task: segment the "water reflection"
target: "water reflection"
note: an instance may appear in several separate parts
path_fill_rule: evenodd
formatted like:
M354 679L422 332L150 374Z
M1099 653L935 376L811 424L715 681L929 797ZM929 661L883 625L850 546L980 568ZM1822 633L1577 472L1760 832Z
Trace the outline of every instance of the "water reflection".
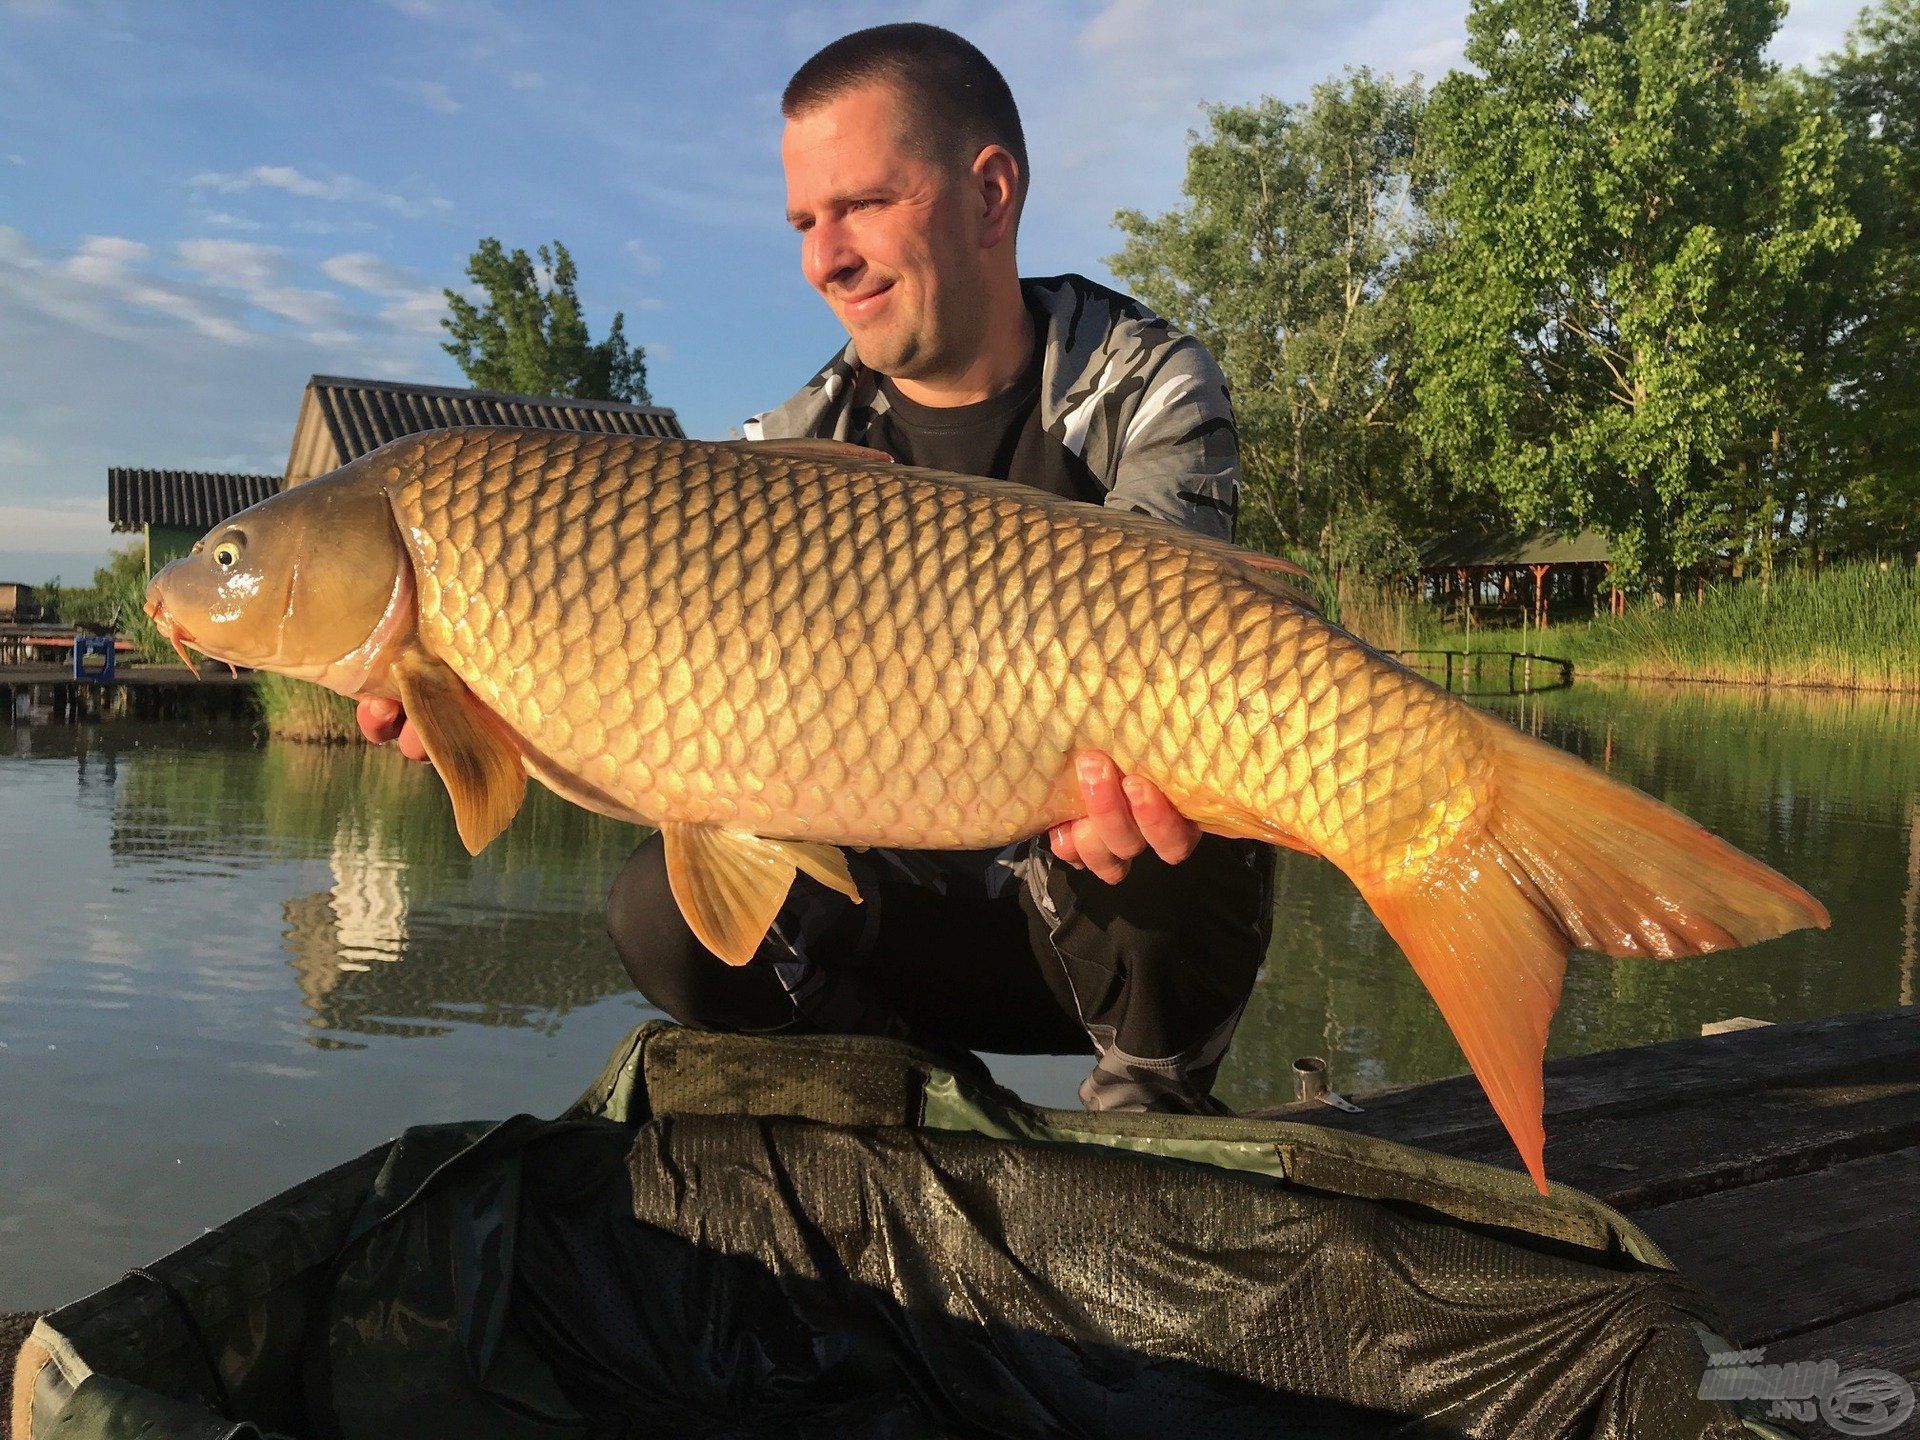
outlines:
M0 1085L12 1133L0 1153L0 1309L68 1298L411 1122L559 1109L589 1078L617 1036L649 1013L631 991L602 931L602 896L637 835L533 788L519 818L479 859L466 856L435 777L385 750L258 744L251 734L151 725L0 731ZM1739 1013L1780 1021L1914 1002L1920 929L1920 704L1885 696L1578 685L1567 692L1497 703L1523 727L1668 800L1809 887L1833 911L1833 931L1691 962L1575 960L1549 1046L1555 1055L1694 1034L1704 1022ZM1348 883L1322 861L1281 855L1274 946L1221 1077L1222 1097L1241 1108L1288 1099L1293 1056L1326 1055L1337 1088L1357 1090L1461 1072L1459 1051L1412 972ZM1085 1066L1072 1058L1000 1067L1035 1098L1068 1103Z

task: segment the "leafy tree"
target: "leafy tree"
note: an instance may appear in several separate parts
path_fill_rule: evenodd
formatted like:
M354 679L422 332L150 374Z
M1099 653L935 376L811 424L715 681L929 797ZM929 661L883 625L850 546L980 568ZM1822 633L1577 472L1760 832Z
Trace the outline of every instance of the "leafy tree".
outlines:
M1799 337L1782 319L1806 307L1819 263L1849 246L1856 231L1841 187L1842 132L1802 86L1786 84L1762 55L1783 11L1775 0L1477 0L1468 19L1467 71L1451 74L1433 92L1427 135L1447 181L1430 202L1438 239L1411 300L1418 352L1415 425L1435 452L1521 520L1596 524L1612 537L1618 579L1661 577L1742 541L1778 479L1783 426L1820 408L1820 392L1804 380Z
M39 608L41 621L51 624L61 623L63 611L63 593L60 576L56 575L33 590Z
M1836 503L1831 521L1839 547L1858 553L1912 553L1920 548L1920 0L1890 0L1860 16L1842 55L1831 58L1819 81L1849 140L1846 164L1850 204L1861 223L1861 237L1833 278L1828 325L1832 383L1846 413L1833 444L1849 465L1843 503Z
M452 356L472 383L483 388L518 393L649 403L644 348L627 344L623 314L616 313L605 339L592 343L576 289L577 271L567 248L559 242L538 248L538 267L525 250L506 251L496 238L482 238L466 266L469 279L485 293L480 306L449 288L445 293L450 313L441 321L452 338L441 347Z
M1437 484L1405 432L1410 334L1405 296L1409 263L1421 239L1423 168L1416 141L1423 98L1419 83L1402 84L1362 69L1316 87L1305 105L1266 98L1252 105L1208 107L1208 133L1192 137L1181 208L1156 217L1125 209L1114 217L1126 243L1107 263L1147 303L1197 335L1221 361L1234 395L1243 469L1242 543L1316 550L1331 563L1384 574L1411 568L1414 556L1405 535L1434 504Z

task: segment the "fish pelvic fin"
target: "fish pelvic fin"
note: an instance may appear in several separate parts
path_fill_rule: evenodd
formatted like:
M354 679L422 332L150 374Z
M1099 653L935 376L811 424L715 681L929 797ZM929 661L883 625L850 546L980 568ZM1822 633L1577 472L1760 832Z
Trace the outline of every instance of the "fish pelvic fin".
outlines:
M1748 945L1805 927L1827 927L1827 910L1806 891L1672 808L1489 716L1475 715L1491 760L1490 801L1479 826L1419 869L1361 884L1362 892L1426 985L1541 1192L1546 1193L1542 1064L1549 1022L1559 1001L1567 953L1578 947L1617 957L1677 958Z
M525 772L517 736L473 693L447 663L415 646L396 658L389 672L409 721L419 730L429 757L445 785L453 807L459 834L470 854L476 855L508 825L520 808L525 794Z
M670 888L688 924L702 945L730 965L744 965L753 958L784 902L796 872L804 873L859 904L861 897L840 850L832 845L767 838L696 823L668 822L661 825Z

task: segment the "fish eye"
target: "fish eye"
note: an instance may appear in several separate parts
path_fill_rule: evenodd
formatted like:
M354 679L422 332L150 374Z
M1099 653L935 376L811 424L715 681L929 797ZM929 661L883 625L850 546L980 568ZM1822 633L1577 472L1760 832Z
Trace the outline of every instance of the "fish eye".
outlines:
M226 537L213 549L212 556L214 561L221 569L231 569L239 560L242 550L243 537L236 532Z

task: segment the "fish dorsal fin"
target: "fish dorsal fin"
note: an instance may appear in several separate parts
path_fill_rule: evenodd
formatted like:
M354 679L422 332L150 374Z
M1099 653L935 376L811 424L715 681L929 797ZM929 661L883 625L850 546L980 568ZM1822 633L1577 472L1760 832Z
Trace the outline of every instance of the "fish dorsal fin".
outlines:
M661 825L670 887L685 919L702 945L731 965L742 965L751 960L783 904L797 869L858 903L861 898L840 851L834 846L807 842L775 840L701 824L670 822Z
M792 458L893 463L894 457L885 450L824 438L801 437L730 442L757 453L784 455Z
M447 788L462 841L475 856L515 817L525 794L525 771L516 738L445 662L415 646L396 659L390 672L409 721L419 730L432 763Z

